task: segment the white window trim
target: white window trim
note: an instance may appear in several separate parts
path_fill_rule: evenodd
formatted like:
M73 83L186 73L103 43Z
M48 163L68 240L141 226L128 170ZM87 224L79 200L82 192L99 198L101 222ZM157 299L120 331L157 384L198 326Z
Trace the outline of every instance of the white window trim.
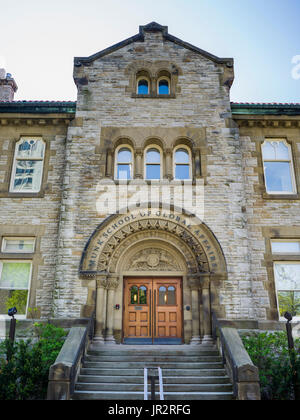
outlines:
M166 76L161 76L157 81L157 94L160 95L170 95L171 89L171 87L170 78ZM159 85L160 81L163 81L161 80L166 80L168 83L169 93L167 94L160 94L159 91Z
M18 253L23 254L31 254L35 252L36 240L36 238L32 237L3 237L2 239L2 243L1 252L7 254L14 254ZM33 250L31 251L22 250L8 251L5 250L5 246L8 240L15 240L13 241L22 240L26 241L30 240L33 241Z
M300 251L295 253L287 252L279 252L273 251L272 244L275 243L298 243L300 246L300 239L271 239L271 246L272 254L275 255L292 255L290 256L298 255L296 256L300 255ZM299 262L300 264L300 261Z
M285 321L285 319L284 317L280 315L279 303L278 294L278 290L279 292L277 285L275 273L275 265L300 265L300 260L298 261L274 261L273 266L274 276L274 280L276 292L277 309L280 321ZM293 321L300 321L300 315L293 317ZM300 292L300 288L298 291L298 289L296 290L290 290L293 291Z
M149 77L145 76L139 76L136 80L136 94L139 95L150 95L150 81ZM146 80L148 83L148 94L140 94L138 90L139 86L139 82L142 80Z
M176 178L176 158L175 160L176 152L180 149L184 149L188 152L189 156L189 178L185 179L186 180L192 180L192 156L190 148L184 145L178 145L180 146L176 146L173 152L173 179L179 181L183 181ZM181 165L185 165L187 164L183 164ZM178 165L180 165L179 163Z
M31 284L32 279L33 265L32 260L8 260L4 259L6 260L0 260L0 280L2 275L3 263L25 263L30 264L30 271L29 275L28 288L26 289L15 289L18 290L28 290L27 301L25 314L20 315L16 314L15 317L17 319L26 319L27 317L28 308L30 296ZM0 314L0 319L10 319L12 318L7 315L3 314ZM13 289L4 288L0 287L0 289L7 290L11 290Z
M42 137L28 136L22 136L19 141L15 144L15 148L13 165L12 169L10 187L9 192L14 193L31 194L40 192L43 178L45 154L46 144ZM14 184L16 175L16 171L17 161L41 161L43 162L41 174L40 178L39 187L37 190L23 190L19 191L14 189ZM42 158L19 158L17 157L18 149L19 144L26 139L42 141L44 144L44 153Z
M163 178L163 151L160 146L159 146L155 144L154 145L150 145L145 148L144 153L144 180L149 181L161 181ZM147 164L148 166L147 159L147 152L151 149L155 149L159 151L160 155L160 163L149 163L149 165L160 165L160 179L151 179L146 177L147 175Z
M126 144L122 144L117 147L115 151L114 158L115 163L114 168L114 179L118 181L129 181L133 179L134 175L134 151L132 147L130 145ZM127 180L123 180L118 178L118 164L123 164L129 164L130 166L130 178ZM132 157L131 163L125 162L118 162L118 154L121 149L126 149L130 150Z
M295 175L295 171L293 161L293 155L291 146L287 141L286 139L282 138L283 139L273 138L268 138L262 143L261 148L262 158L265 183L265 186L267 194L274 195L296 195L297 193L297 188ZM266 176L265 169L265 162L287 162L291 165L289 165L292 185L292 191L269 191L267 188ZM264 159L263 152L263 148L266 144L267 143L273 143L271 142L275 142L279 143L282 142L287 146L289 153L289 159L287 160L282 159L278 160L268 159Z

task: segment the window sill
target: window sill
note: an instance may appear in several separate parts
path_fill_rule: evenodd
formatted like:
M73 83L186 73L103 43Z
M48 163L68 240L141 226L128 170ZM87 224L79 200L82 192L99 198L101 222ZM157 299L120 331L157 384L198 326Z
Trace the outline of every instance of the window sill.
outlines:
M32 260L35 254L36 253L10 253L0 252L0 260L9 259L13 259Z
M145 98L152 99L175 99L176 97L176 95L174 94L146 94L148 95L142 94L138 94L134 93L130 96L133 98L142 98L147 99Z
M45 191L41 191L37 193L26 193L22 192L18 193L10 192L0 192L0 198L44 198L45 196Z
M262 195L263 199L270 200L282 200L286 201L293 200L299 200L300 198L300 194L275 194L263 193Z

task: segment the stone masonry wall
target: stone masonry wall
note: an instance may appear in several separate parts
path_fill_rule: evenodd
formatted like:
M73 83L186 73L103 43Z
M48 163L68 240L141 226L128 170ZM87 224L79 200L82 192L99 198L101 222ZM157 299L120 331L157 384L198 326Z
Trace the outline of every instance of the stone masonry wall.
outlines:
M4 126L0 126L0 241L4 235L19 236L36 236L36 251L33 257L33 269L29 307L39 307L39 312L42 317L52 317L53 293L55 274L58 230L63 176L65 165L65 144L67 127L64 122L53 125L51 121L43 126L36 123L29 126L25 118L24 122L20 119L17 125L13 120ZM22 135L41 136L47 144L44 168L44 180L40 194L27 196L9 194L9 185L15 147L15 143L19 140ZM5 254L0 254L1 260L9 257Z
M106 147L112 146L100 143L102 128L110 127L125 128L131 127L180 128L185 127L206 128L208 153L207 160L207 184L205 188L205 222L216 236L221 245L227 262L228 278L219 292L222 305L228 318L253 318L257 315L254 309L248 243L248 233L244 211L245 203L241 145L237 129L228 128L231 115L228 88L221 85L220 79L223 69L211 60L172 42L163 41L161 33L146 33L145 42L136 42L94 61L91 65L74 69L86 82L79 87L76 119L78 125L69 128L67 140L66 166L60 230L55 302L56 316L62 317L67 316L78 317L87 299L87 283L78 277L78 269L82 251L93 231L107 216L96 212L97 187L105 175ZM180 90L174 99L148 99L134 98L128 90L129 78L125 70L137 60L148 62L165 61L173 63L180 68L182 73L178 77L178 86Z

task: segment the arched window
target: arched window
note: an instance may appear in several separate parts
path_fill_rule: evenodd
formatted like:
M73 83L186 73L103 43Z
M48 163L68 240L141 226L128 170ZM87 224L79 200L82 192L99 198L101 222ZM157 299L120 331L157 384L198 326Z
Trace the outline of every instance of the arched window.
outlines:
M43 169L44 165L45 145L44 141L41 138L27 137L22 139L16 144L10 189L11 192L36 193L40 191L42 182Z
M284 140L279 140L271 139L265 141L262 146L263 166L264 166L265 184L267 193L272 194L292 194L296 193L296 186L292 155L291 146Z
M146 150L145 167L145 172L146 172L145 176L147 180L157 180L161 179L161 153L159 149L155 147L151 147Z
M144 286L139 286L141 287L136 286L132 286L130 290L130 300L131 304L135 305L136 304L142 305L147 304L147 288Z
M142 77L137 80L137 94L142 95L148 95L150 90L149 88L150 84L148 79L144 77Z
M116 179L121 180L128 180L132 179L132 171L133 163L132 165L133 155L131 149L128 147L123 147L121 146L116 152Z
M174 156L174 178L178 180L184 180L191 179L191 157L190 152L186 147L180 146L179 147L175 149Z
M165 305L176 305L176 289L174 286L170 286L166 287L165 286L161 286L159 289L159 294L158 292L159 297L158 298L158 303L160 306Z
M161 95L169 95L170 93L170 83L169 78L165 77L163 77L158 80L158 94Z

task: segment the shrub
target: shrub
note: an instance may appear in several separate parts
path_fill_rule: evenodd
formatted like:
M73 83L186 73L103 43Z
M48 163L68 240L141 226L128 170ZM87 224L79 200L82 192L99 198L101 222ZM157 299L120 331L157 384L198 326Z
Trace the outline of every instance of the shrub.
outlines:
M35 324L35 328L38 334L38 341L34 343L30 340L24 341L22 340L13 344L8 340L4 341L0 346L0 400L41 400L45 399L47 391L49 368L54 363L63 344L66 331L49 324L44 325L40 324Z
M291 363L291 356L294 360L298 374L298 380L300 380L300 342L296 339L295 346L295 351L290 353L288 349L287 336L285 332L266 333L243 337L243 341L246 349L254 364L258 367L259 371L262 399L267 400L290 400L294 399L293 377L293 371Z

